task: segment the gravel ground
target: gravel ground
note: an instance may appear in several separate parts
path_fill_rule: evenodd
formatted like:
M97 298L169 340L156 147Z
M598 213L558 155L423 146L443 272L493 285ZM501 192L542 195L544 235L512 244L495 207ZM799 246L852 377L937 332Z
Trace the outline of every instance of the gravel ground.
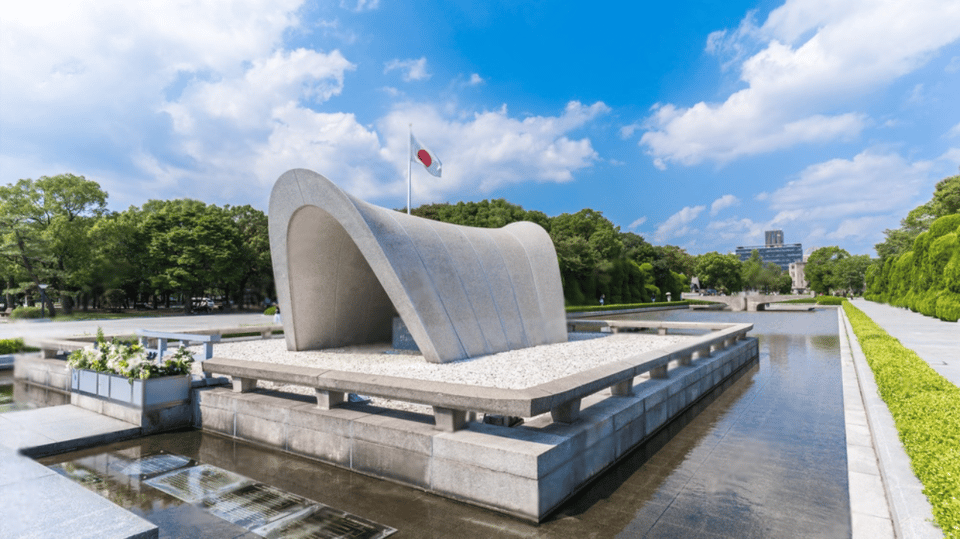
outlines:
M346 371L510 389L521 389L537 385L590 369L611 362L626 359L641 353L681 343L694 337L673 335L663 336L635 333L606 334L572 333L568 342L516 350L441 364L428 363L419 353L393 350L388 344L355 346L317 351L287 351L284 338L219 343L214 346L214 356L236 359L315 367ZM375 405L432 414L429 406L375 399ZM312 388L284 385L260 381L257 387L310 395L315 392ZM194 367L199 373L199 363Z

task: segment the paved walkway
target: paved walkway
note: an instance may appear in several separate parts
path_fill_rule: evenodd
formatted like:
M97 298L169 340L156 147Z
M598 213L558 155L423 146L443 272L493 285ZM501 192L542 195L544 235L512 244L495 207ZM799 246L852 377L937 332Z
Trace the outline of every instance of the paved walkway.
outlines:
M60 537L149 539L158 537L157 526L123 509L106 499L28 457L74 450L140 436L140 430L138 426L69 405L0 414L0 523L3 537L33 538Z
M917 353L919 357L925 361L942 376L956 385L960 386L960 322L946 322L905 309L856 298L852 304L862 311L889 334L899 340L901 344Z
M235 314L223 313L186 316L173 316L61 322L53 321L20 321L0 323L0 339L23 337L60 337L86 335L95 335L99 327L106 333L133 333L138 329L146 329L175 332L179 331L254 325L273 325L273 318L257 313Z

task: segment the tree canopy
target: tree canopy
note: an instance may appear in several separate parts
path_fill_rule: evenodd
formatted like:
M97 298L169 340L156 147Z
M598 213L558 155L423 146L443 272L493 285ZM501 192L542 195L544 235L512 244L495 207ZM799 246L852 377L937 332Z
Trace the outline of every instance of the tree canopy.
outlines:
M908 308L917 312L951 321L960 319L960 240L960 176L952 176L938 182L931 200L915 208L902 220L900 229L885 231L886 240L876 245L880 261L866 270L866 298Z
M96 183L70 173L36 180L25 179L0 188L0 271L7 285L7 305L12 305L14 296L34 297L38 284L48 284L48 306L53 314L54 300L58 298L66 311L77 300L85 307L106 300L112 308L152 299L155 307L160 300L168 305L171 292L183 297L185 309L189 309L191 296L216 292L242 303L244 291L253 286L256 295L272 294L272 276L266 215L248 206L222 208L193 200L151 201L116 214L106 211L107 194Z

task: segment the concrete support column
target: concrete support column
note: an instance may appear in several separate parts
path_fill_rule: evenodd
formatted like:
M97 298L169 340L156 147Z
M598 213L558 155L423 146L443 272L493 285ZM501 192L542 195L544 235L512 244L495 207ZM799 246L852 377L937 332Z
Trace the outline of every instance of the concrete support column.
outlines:
M658 335L663 336L667 334L667 328L658 328Z
M454 432L465 428L467 423L467 412L463 410L457 410L434 406L435 429L448 432Z
M244 393L252 391L256 388L257 379L245 378L234 377L232 380L233 391L235 392Z
M316 389L317 407L324 410L329 410L345 402L346 396L344 392L331 391L320 389Z
M650 370L650 377L653 379L665 379L669 377L667 371L668 365L662 365L664 366L657 367Z
M679 364L684 366L688 366L692 364L693 357L693 354L685 355L679 359Z
M579 417L581 401L580 399L574 399L551 409L551 416L554 422L567 423L567 424L575 422Z
M612 394L616 396L629 396L632 394L633 378L629 378L612 386L611 389Z

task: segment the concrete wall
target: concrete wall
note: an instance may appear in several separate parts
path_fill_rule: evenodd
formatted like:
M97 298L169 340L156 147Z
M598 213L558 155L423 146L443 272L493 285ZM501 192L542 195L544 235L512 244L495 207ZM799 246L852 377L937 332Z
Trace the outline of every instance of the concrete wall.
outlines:
M269 214L271 252L288 349L307 350L389 340L393 316L400 315L427 361L443 362L566 340L564 304L558 264L552 241L542 228L532 223L514 223L500 229L480 229L430 221L366 203L343 192L326 178L307 169L290 170L278 179L272 191Z
M312 398L284 398L267 392L235 393L225 388L195 391L197 427L328 462L355 471L400 482L537 522L589 481L737 371L757 361L758 341L750 337L709 357L693 360L691 365L671 368L666 379L650 379L636 385L628 396L613 396L607 390L582 400L580 419L572 424L554 423L548 413L528 420L523 426L512 428L470 422L467 429L454 432L437 432L430 416L351 404L329 410L319 410Z

